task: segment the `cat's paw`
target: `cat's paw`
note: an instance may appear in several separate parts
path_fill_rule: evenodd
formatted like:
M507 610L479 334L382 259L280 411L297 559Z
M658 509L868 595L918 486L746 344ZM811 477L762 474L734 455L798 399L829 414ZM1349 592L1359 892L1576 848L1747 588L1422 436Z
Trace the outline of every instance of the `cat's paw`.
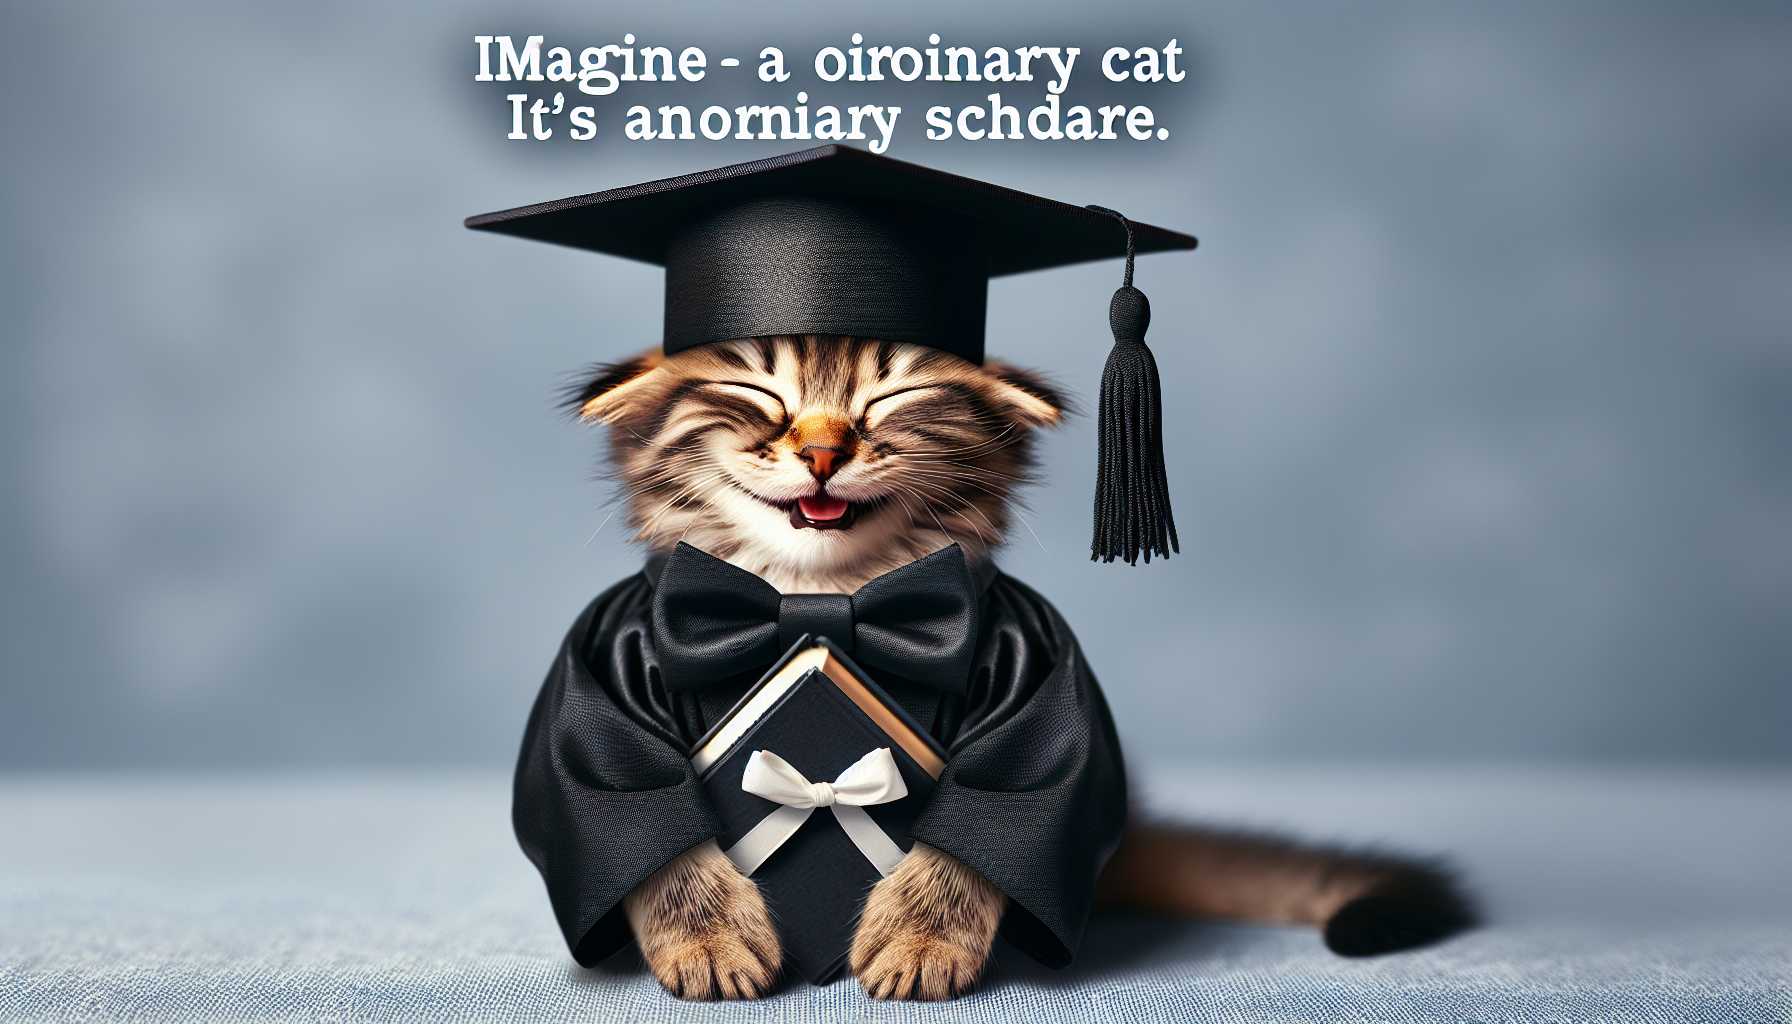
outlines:
M1472 903L1447 874L1421 867L1377 884L1339 908L1323 925L1324 943L1338 955L1360 957L1395 952L1432 944L1475 925L1476 917Z
M872 888L850 952L850 966L868 995L880 999L942 1000L954 997L970 989L981 976L1006 902L1001 892L973 870L945 854L917 843L893 873Z
M773 924L757 885L742 875L712 842L688 851L645 880L625 899L625 910L646 964L659 982L676 997L693 1000L754 999L768 992L778 976L782 955Z

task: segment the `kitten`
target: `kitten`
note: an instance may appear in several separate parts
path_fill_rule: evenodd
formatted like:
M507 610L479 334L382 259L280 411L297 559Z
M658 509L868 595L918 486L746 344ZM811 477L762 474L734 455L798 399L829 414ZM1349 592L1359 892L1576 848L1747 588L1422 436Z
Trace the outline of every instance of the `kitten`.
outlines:
M657 352L596 370L568 399L584 419L611 425L611 469L626 491L628 520L638 539L657 551L684 541L753 572L785 592L850 593L869 579L956 541L972 560L983 558L1002 541L1010 522L1009 496L1031 473L1031 430L1060 420L1065 400L1038 376L996 363L979 367L955 356L918 346L806 336L711 344L663 359ZM845 507L804 504L821 481Z
M657 551L683 540L758 575L785 593L850 593L873 577L956 542L973 561L988 558L1007 536L1014 490L1031 479L1033 431L1058 423L1068 410L1066 397L1040 376L996 361L979 366L930 348L853 338L796 336L717 343L665 357L656 352L595 369L566 396L581 419L611 427L611 470L620 483L634 537ZM1104 874L1101 894L1108 905L1322 927L1328 946L1345 955L1364 955L1423 944L1468 924L1468 906L1438 869L1389 857L1347 854L1237 833L1134 827ZM1005 896L968 866L918 843L893 873L872 888L848 960L866 992L877 998L940 999L963 993L980 978L1005 907ZM686 853L647 879L624 901L628 919L651 971L673 994L692 999L757 997L773 985L781 965L776 933L759 892L710 842Z

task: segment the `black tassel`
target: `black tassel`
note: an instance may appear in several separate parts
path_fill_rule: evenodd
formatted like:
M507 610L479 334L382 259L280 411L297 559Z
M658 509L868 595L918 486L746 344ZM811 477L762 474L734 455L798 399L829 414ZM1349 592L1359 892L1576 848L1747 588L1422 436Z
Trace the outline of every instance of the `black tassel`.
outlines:
M1110 562L1118 558L1135 565L1141 555L1148 564L1154 554L1164 559L1180 549L1171 509L1163 451L1161 388L1157 364L1144 339L1150 320L1150 305L1144 293L1133 287L1134 242L1131 224L1117 211L1092 205L1089 209L1117 218L1126 230L1127 241L1124 283L1114 294L1108 311L1114 341L1103 370L1098 413L1098 470L1093 518L1092 560Z

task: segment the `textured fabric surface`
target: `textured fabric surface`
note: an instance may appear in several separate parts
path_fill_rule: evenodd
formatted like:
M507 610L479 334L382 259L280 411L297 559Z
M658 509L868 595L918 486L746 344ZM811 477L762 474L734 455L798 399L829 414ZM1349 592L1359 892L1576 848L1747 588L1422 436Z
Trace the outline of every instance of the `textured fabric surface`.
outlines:
M1485 929L1431 950L1359 962L1331 957L1311 931L1098 917L1075 967L1052 973L1007 948L982 990L945 1006L870 1003L850 980L819 989L793 986L761 1004L693 1005L670 1000L626 953L592 970L575 967L565 953L538 880L509 837L504 778L394 776L239 780L9 779L0 788L0 1018L25 1020L620 1021L1187 1021L1774 1022L1792 1020L1792 887L1783 863L1792 843L1792 774L1292 771L1201 771L1139 771L1148 804L1163 812L1245 824L1296 826L1313 835L1414 845L1453 854L1484 896L1494 917Z

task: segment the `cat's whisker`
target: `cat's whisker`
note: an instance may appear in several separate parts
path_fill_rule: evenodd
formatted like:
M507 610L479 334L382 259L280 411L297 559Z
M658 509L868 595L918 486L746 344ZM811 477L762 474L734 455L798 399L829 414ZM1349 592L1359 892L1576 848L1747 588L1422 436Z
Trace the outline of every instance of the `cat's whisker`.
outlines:
M902 456L899 465L956 465L976 468L994 473L999 471L988 465L987 459L996 454L996 449L978 456L973 459L942 457L914 456ZM1018 444L1022 439L1017 439L1009 444Z
M692 518L691 522L687 524L685 529L680 535L678 539L678 543L683 543L685 539L694 528L707 517L711 519L715 518L714 510L706 504L702 510L702 514ZM724 471L718 475L726 481L727 473Z
M1017 486L1027 483L1028 479L1024 476L1006 473L995 469L971 463L962 463L950 460L909 460L902 464L903 468L931 466L949 466L958 468L944 470L967 478L972 474L999 478Z
M696 496L701 490L725 476L725 472L720 470L712 470L706 474L687 480L674 495L658 508L653 515L649 517L649 522L670 507L684 502Z
M638 479L644 482L671 479L690 472L690 463L673 460L659 465L640 474Z
M973 445L958 449L947 449L911 452L894 452L891 454L910 455L908 454L937 455L965 454L994 443L1015 430L1013 424L1009 424L995 434Z
M656 490L662 490L669 485L677 485L680 491L691 486L691 468L687 466L670 466L651 474L644 475L636 486L635 494L645 496ZM712 467L711 472L716 477L726 476L726 472Z
M914 506L909 502L910 495L899 492L892 492L890 497L900 503L912 526L923 529L921 517L917 514ZM923 500L920 504L921 510L931 512ZM941 532L945 533L942 525ZM950 534L946 534L950 539Z
M975 500L969 496L958 492L951 487L934 482L929 483L934 489L960 502L959 511L973 511L980 517L999 535L1000 531L995 524ZM970 480L953 481L967 483L982 490L1001 500L1003 496Z
M972 446L960 449L914 449L908 453L918 457L939 457L978 458L1004 449L1026 440L1026 434L1014 434L1010 436L1011 431L1005 430Z
M958 485L967 485L975 488L995 499L999 503L1006 505L1013 505L1009 494L1005 491L997 490L988 486L968 475L951 473L942 473L938 471L917 471L909 475L925 479L948 488Z
M683 487L688 478L688 470L682 468L675 472L662 472L649 477L644 477L635 484L634 491L641 496L651 498L655 492L663 492L670 487Z
M959 482L968 484L1007 504L1006 511L1019 520L1041 549L1049 554L1050 549L1046 546L1031 522L1024 508L1007 495L968 479L963 479ZM989 517L978 510L985 520L989 523ZM995 524L990 522L992 530L996 529Z
M1049 549L1044 543L1025 514L1018 507L1009 509L1023 525L1043 552L1050 553Z
M726 470L714 470L686 484L674 497L663 504L644 520L638 532L643 536L650 536L655 522L675 504L682 504L696 497L698 490L726 476Z
M928 512L933 518L941 533L946 536L951 543L957 544L959 543L955 536L946 528L936 512L932 508L931 504L923 499L921 501L922 508Z
M621 489L616 500L624 504L636 505L646 501L654 500L670 486L678 484L678 478L674 476L651 480L644 479L630 484ZM675 494L684 489L682 484L674 492Z
M906 457L917 459L964 461L982 459L1019 444L1027 440L1023 434L1005 438L999 436L967 449L917 449L906 453Z
M990 526L992 530L999 534L994 525L973 503L941 487L919 481L911 481L911 485L926 493L930 493L944 497L948 502L947 515L958 515L965 510L976 511ZM993 545L991 541L976 524L968 519L962 519L982 540ZM950 506L950 500L954 498L960 499L958 506Z
M1010 496L1006 490L999 491L988 486L978 480L977 474L947 470L917 469L906 475L921 477L930 480L944 481L951 484L963 483L977 488L1003 502L1008 501Z
M674 445L645 437L631 428L624 426L623 428L640 442L643 449L665 452L699 452L703 450L701 445Z
M965 512L975 513L985 523L996 537L1001 536L1001 531L983 510L974 503L969 501L964 501L955 508L948 510L949 514L956 516L961 519L975 531L979 538L992 547L997 543L993 538L985 536L982 530L974 522L964 515Z
M589 547L604 527L615 515L616 511L622 507L622 503L619 502L614 505L588 537L583 546Z

